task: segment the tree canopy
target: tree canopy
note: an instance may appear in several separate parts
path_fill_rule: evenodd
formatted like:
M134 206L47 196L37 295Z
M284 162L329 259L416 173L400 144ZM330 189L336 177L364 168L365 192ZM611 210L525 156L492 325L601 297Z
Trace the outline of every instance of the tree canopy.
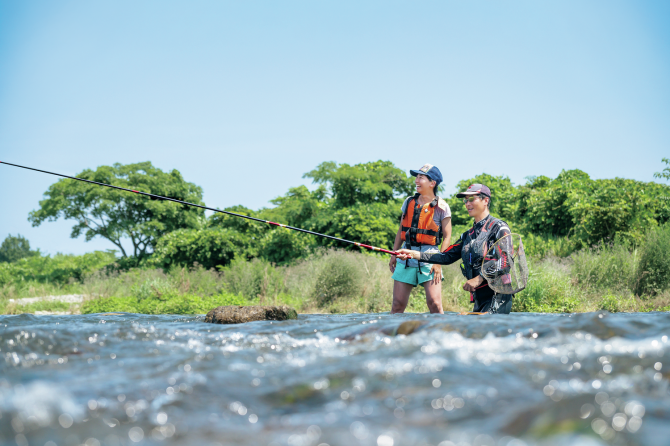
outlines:
M660 172L656 172L654 175L655 178L665 179L666 180L670 180L670 158L664 158L663 157L662 162L666 164L666 167Z
M333 206L337 208L344 208L357 204L386 203L400 196L405 197L414 193L414 181L403 170L396 167L389 161L380 161L352 165L344 164L339 165L333 162L323 162L315 169L305 174L302 178L311 178L314 183L326 185L333 199Z
M147 197L70 179L62 179L50 186L40 204L40 208L30 213L29 219L35 227L46 221L54 221L60 218L75 220L76 224L72 228L71 237L76 238L83 235L88 242L99 235L116 245L124 258L129 256L122 244L122 239L127 238L131 241L133 248L131 255L141 261L153 251L160 237L178 229L199 228L204 223L204 210L167 201L151 199ZM87 169L79 173L76 177L182 200L202 205L202 188L186 181L178 171L164 172L147 162L124 165L118 163L111 166L101 166L94 170Z
M39 251L32 251L28 240L20 235L14 236L10 234L5 239L0 246L0 262L14 262L21 259L30 257L35 255L39 255Z
M287 263L306 256L322 247L359 248L331 240L218 213L205 219L202 210L70 180L60 180L48 189L38 211L32 212L30 218L34 225L59 218L75 219L72 237L83 235L89 240L96 236L106 237L119 248L122 254L136 260L149 259L151 263L167 268L176 265L186 266L198 263L209 268L229 265L235 258L252 259L258 257L277 264ZM523 185L514 185L508 177L483 174L459 182L447 200L451 207L453 224L459 226L454 235L473 223L456 194L474 183L485 183L492 191L491 213L507 221L514 232L541 237L564 238L572 250L618 239L639 245L647 231L670 221L670 186L619 178L594 180L581 170L567 170L552 179L545 176L529 177ZM271 200L271 207L253 210L240 205L230 207L226 210L380 247L391 248L398 227L403 199L414 193L414 178L390 162L380 161L351 165L325 161L303 176L314 182L313 190L303 185L290 188L286 193ZM166 173L148 163L126 165L116 164L82 172L80 177L201 204L202 190L194 184L186 182L176 170ZM120 243L125 236L131 239L135 251L127 254Z

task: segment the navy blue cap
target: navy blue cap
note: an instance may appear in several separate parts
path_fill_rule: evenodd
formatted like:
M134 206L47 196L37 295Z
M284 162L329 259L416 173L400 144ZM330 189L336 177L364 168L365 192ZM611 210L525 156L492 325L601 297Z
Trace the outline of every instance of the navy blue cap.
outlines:
M438 168L430 164L425 164L421 169L415 170L410 170L410 174L413 176L424 175L440 184L443 180L442 174Z

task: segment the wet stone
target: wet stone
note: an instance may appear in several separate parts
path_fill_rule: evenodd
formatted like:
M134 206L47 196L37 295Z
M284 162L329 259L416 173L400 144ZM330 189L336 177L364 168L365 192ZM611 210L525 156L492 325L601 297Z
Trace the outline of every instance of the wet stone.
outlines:
M408 335L413 333L421 327L427 323L423 321L404 321L398 328L395 335Z
M292 319L297 319L297 311L291 307L285 306L221 306L212 310L206 315L205 322L209 323L224 324L235 324L256 321L282 321Z

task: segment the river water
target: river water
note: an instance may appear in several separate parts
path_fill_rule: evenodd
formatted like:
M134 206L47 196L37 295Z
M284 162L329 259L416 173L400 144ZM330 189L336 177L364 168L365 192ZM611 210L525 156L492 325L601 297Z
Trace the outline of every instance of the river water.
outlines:
M0 437L0 444L15 445L228 445L514 446L529 445L670 445L670 343L670 313L619 314L597 313L562 315L515 313L511 315L479 316L404 314L300 315L297 321L218 325L204 323L204 316L114 314L63 316L0 316Z

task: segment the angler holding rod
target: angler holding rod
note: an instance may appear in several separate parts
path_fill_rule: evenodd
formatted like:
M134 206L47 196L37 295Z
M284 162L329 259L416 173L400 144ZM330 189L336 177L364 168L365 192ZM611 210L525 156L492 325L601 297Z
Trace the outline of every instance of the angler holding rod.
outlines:
M402 247L424 253L439 253L441 241L444 249L450 244L451 234L451 211L446 201L437 196L438 187L444 178L438 168L429 163L417 170L410 170L410 174L415 177L416 194L406 199L401 207L402 219L394 243L394 251ZM431 313L443 314L441 295L442 270L440 265L434 265L429 262L422 262L412 258L398 259L392 254L389 266L394 278L392 313L403 313L406 308L412 289L418 285L423 285L426 295L426 302Z
M469 214L475 221L472 229L462 234L459 241L440 252L438 248L440 235L444 236L445 243L449 242L451 231L449 206L435 195L437 186L442 179L438 169L431 165L426 165L418 171L410 171L417 179L417 195L408 198L403 207L403 219L394 248L399 248L401 241L409 241L409 247L414 249L388 250L336 237L261 219L149 193L1 161L0 164L7 165L146 196L155 199L164 200L238 217L330 239L336 241L351 244L366 249L393 255L390 266L398 291L394 288L394 312L402 312L406 306L409 295L413 286L422 282L427 289L427 302L432 312L442 313L440 284L442 277L440 268L431 265L429 271L421 270L428 264L450 264L462 257L462 271L468 280L462 288L470 292L475 312L506 313L511 311L513 294L495 294L494 289L515 293L523 289L527 282L527 271L522 245L515 252L512 248L511 235L508 225L504 221L490 216L489 211L491 196L489 188L480 184L474 184L456 197L466 197L464 202ZM512 262L514 255L520 256L518 260L522 268L520 279L510 286L508 266L494 265L504 260ZM502 249L505 259L487 256L487 247L492 248L497 241L503 244ZM485 257L489 261L484 267L486 277L495 279L500 274L504 286L491 282L491 287L482 274L482 264ZM413 265L406 263L411 259L419 261L414 269L414 279L409 278Z
M490 215L489 211L491 200L491 193L489 188L482 184L471 184L466 191L457 194L457 198L462 198L469 215L474 218L474 223L472 228L462 234L458 242L450 246L443 252L439 253L421 252L416 250L400 249L398 257L402 259L413 259L432 263L449 265L462 258L461 270L467 280L462 288L471 293L471 300L474 304L473 312L486 313L509 314L512 307L513 294L497 294L482 275L482 264L488 248L505 236L509 236L511 232L506 222Z

